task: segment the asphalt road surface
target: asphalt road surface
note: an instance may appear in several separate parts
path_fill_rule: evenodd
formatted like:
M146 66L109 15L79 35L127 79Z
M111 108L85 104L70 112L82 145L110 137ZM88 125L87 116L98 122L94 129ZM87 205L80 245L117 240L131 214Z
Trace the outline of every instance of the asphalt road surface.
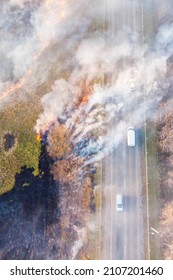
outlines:
M104 196L104 205L102 218L104 223L104 245L102 259L144 259L144 234L143 217L142 194L141 167L141 157L140 132L137 128L136 133L136 147L127 147L127 137L124 137L121 144L105 159L103 164L104 168L103 190ZM116 36L117 31L127 27L128 25L134 32L138 32L142 35L142 10L142 1L129 0L115 1L114 3L110 3L114 1L105 0L105 14L108 31L108 39L112 37ZM122 212L118 212L116 209L116 198L117 194L123 195L123 200L124 208ZM109 127L113 130L116 124L113 120ZM133 126L133 123L128 122L127 126ZM126 112L124 112L123 119L125 116ZM119 5L115 3L119 1Z

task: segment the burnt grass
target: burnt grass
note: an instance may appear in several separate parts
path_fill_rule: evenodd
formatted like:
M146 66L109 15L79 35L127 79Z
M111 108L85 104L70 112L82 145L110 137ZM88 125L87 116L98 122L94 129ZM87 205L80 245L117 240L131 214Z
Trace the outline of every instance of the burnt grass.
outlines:
M13 190L5 194L0 197L0 259L38 259L57 258L59 249L57 244L50 247L49 243L51 237L47 229L56 224L56 235L58 236L59 232L58 221L60 216L60 212L58 207L59 199L59 188L57 182L54 181L50 172L51 159L46 152L46 147L42 145L42 150L39 161L39 167L40 173L37 177L33 175L33 169L24 167L22 168L20 174L15 175L15 185Z
M7 133L4 137L4 147L5 151L7 151L11 149L15 144L15 136L13 134Z

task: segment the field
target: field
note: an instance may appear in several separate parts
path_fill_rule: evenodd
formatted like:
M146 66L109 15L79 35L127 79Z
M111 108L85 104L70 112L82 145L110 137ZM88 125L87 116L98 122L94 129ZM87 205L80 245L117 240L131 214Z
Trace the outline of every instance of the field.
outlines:
M4 107L0 112L0 177L0 195L12 189L15 185L15 175L20 173L22 167L30 168L33 169L33 174L38 176L39 170L38 166L41 147L40 143L36 140L36 132L34 131L34 127L39 114L41 110L41 106L40 106L37 98L36 97L33 99L21 100ZM8 148L5 148L5 135L10 135L13 137L14 141L13 145Z

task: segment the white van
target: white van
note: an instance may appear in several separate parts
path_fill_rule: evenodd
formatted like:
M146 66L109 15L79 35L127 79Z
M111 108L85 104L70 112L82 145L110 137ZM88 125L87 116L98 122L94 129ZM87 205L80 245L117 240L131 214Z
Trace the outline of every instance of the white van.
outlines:
M133 147L134 147L136 143L135 138L135 128L133 127L129 127L127 131L127 142L128 146Z
M123 199L122 195L117 195L116 202L116 207L117 211L123 211Z

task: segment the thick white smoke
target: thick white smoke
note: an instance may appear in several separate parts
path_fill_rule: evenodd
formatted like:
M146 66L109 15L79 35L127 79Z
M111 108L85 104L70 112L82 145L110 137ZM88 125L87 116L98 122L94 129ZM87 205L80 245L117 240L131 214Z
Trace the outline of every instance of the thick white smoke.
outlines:
M0 29L0 36L1 40L0 49L1 66L0 75L0 83L3 84L3 89L0 93L0 97L3 96L3 91L7 90L13 83L17 83L21 78L26 77L26 81L23 87L27 82L27 87L33 88L34 85L36 87L46 80L53 64L58 63L59 71L65 68L66 70L65 60L62 64L61 58L73 49L84 36L91 25L95 15L100 13L99 6L97 1L86 1L82 0L78 1L61 0L57 1L52 0L32 1L22 1L12 0L2 2L1 8ZM54 47L53 53L47 51ZM91 4L92 4L93 9L89 9Z
M146 98L146 107L148 111L148 117L151 117L150 113L151 109L159 103L169 86L169 82L166 79L167 66L166 63L168 58L172 55L170 46L173 41L173 25L163 26L159 29L154 42L152 52L145 44L142 48L139 44L134 49L134 45L127 39L127 34L122 32L112 41L109 44L101 38L89 38L82 41L77 48L75 56L75 65L69 79L65 83L67 87L62 96L61 87L54 86L53 91L45 95L42 100L44 111L37 122L36 128L39 132L48 122L55 121L64 113L74 109L71 113L66 116L67 119L66 124L69 128L73 127L72 137L76 144L93 134L92 132L96 130L97 137L90 138L87 144L82 149L82 144L78 145L81 154L87 158L94 154L94 160L99 159L108 153L122 141L126 134L127 125L133 125L139 127L142 125L144 118L144 94ZM100 74L111 80L104 85L95 84L88 103L81 105L81 108L73 109L74 102L78 97L80 93L79 81L83 79L90 80L96 80ZM135 91L131 91L131 81L134 80L135 86ZM119 117L124 109L126 113L120 122ZM113 130L109 123L112 121L116 122ZM106 117L101 116L104 110ZM57 85L63 81L56 81ZM102 134L101 127L104 132ZM100 128L100 136L98 131Z

